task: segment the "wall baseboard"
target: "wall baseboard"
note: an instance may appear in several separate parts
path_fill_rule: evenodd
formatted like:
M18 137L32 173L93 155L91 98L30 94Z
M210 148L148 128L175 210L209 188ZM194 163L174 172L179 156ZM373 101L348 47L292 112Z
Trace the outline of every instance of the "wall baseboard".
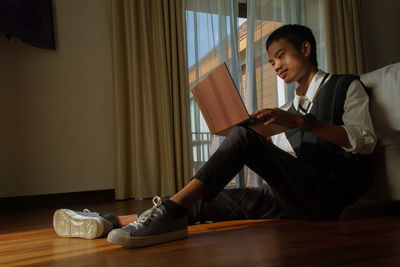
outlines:
M14 197L0 198L0 210L16 210L42 208L57 208L61 206L72 206L82 204L82 203L91 204L114 201L115 199L115 193L114 189L109 189L107 190L90 191L80 192L62 193L31 196L24 196Z

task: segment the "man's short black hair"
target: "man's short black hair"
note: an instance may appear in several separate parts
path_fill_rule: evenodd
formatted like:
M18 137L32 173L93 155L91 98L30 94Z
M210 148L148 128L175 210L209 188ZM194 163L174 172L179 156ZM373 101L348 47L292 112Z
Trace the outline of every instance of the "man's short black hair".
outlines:
M318 68L318 64L316 50L316 43L315 38L311 30L307 27L300 25L294 24L286 25L282 26L271 33L266 42L266 48L267 50L274 41L278 41L282 38L286 39L290 43L300 52L301 51L301 47L304 41L308 41L311 45L311 64L317 68Z

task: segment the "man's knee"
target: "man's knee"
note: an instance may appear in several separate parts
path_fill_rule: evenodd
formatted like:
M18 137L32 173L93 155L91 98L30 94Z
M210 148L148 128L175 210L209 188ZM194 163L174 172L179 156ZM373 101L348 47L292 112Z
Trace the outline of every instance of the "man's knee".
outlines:
M252 139L263 139L263 137L258 134L251 129L241 125L236 125L238 126L233 127L227 136L227 138L234 139L247 139L245 140Z
M243 136L247 135L248 128L245 127L240 125L236 125L238 126L234 126L228 134L227 136L230 137Z

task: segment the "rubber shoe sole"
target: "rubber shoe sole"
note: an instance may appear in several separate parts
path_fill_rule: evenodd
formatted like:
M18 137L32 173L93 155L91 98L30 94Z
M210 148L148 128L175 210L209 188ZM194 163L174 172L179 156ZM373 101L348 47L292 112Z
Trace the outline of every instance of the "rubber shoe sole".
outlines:
M99 237L103 234L104 226L100 218L92 217L87 217L77 214L71 210L65 209L59 209L54 213L53 222L53 226L55 231L59 236L64 237L78 237L88 239L94 239Z
M166 233L162 234L142 237L131 237L128 232L120 229L115 229L111 231L108 235L107 240L114 244L121 245L128 248L149 246L175 240L187 238L188 236L188 232L187 228L180 230Z

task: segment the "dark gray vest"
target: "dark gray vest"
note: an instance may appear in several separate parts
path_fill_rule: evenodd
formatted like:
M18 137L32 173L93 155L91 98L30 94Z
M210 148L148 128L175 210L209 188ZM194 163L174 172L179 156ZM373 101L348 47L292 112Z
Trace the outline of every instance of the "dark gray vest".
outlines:
M367 189L370 183L370 170L369 157L362 155L350 153L345 151L339 146L331 143L309 132L306 132L300 129L293 129L286 132L286 135L291 145L295 151L299 160L311 165L316 172L320 175L322 179L326 179L338 185L342 190L346 202L353 202ZM351 82L359 77L351 75L332 75L330 79L321 87L310 111L310 113L316 116L317 120L321 120L336 125L343 125L342 116L344 112L344 104L348 88ZM293 104L288 111L297 113Z

